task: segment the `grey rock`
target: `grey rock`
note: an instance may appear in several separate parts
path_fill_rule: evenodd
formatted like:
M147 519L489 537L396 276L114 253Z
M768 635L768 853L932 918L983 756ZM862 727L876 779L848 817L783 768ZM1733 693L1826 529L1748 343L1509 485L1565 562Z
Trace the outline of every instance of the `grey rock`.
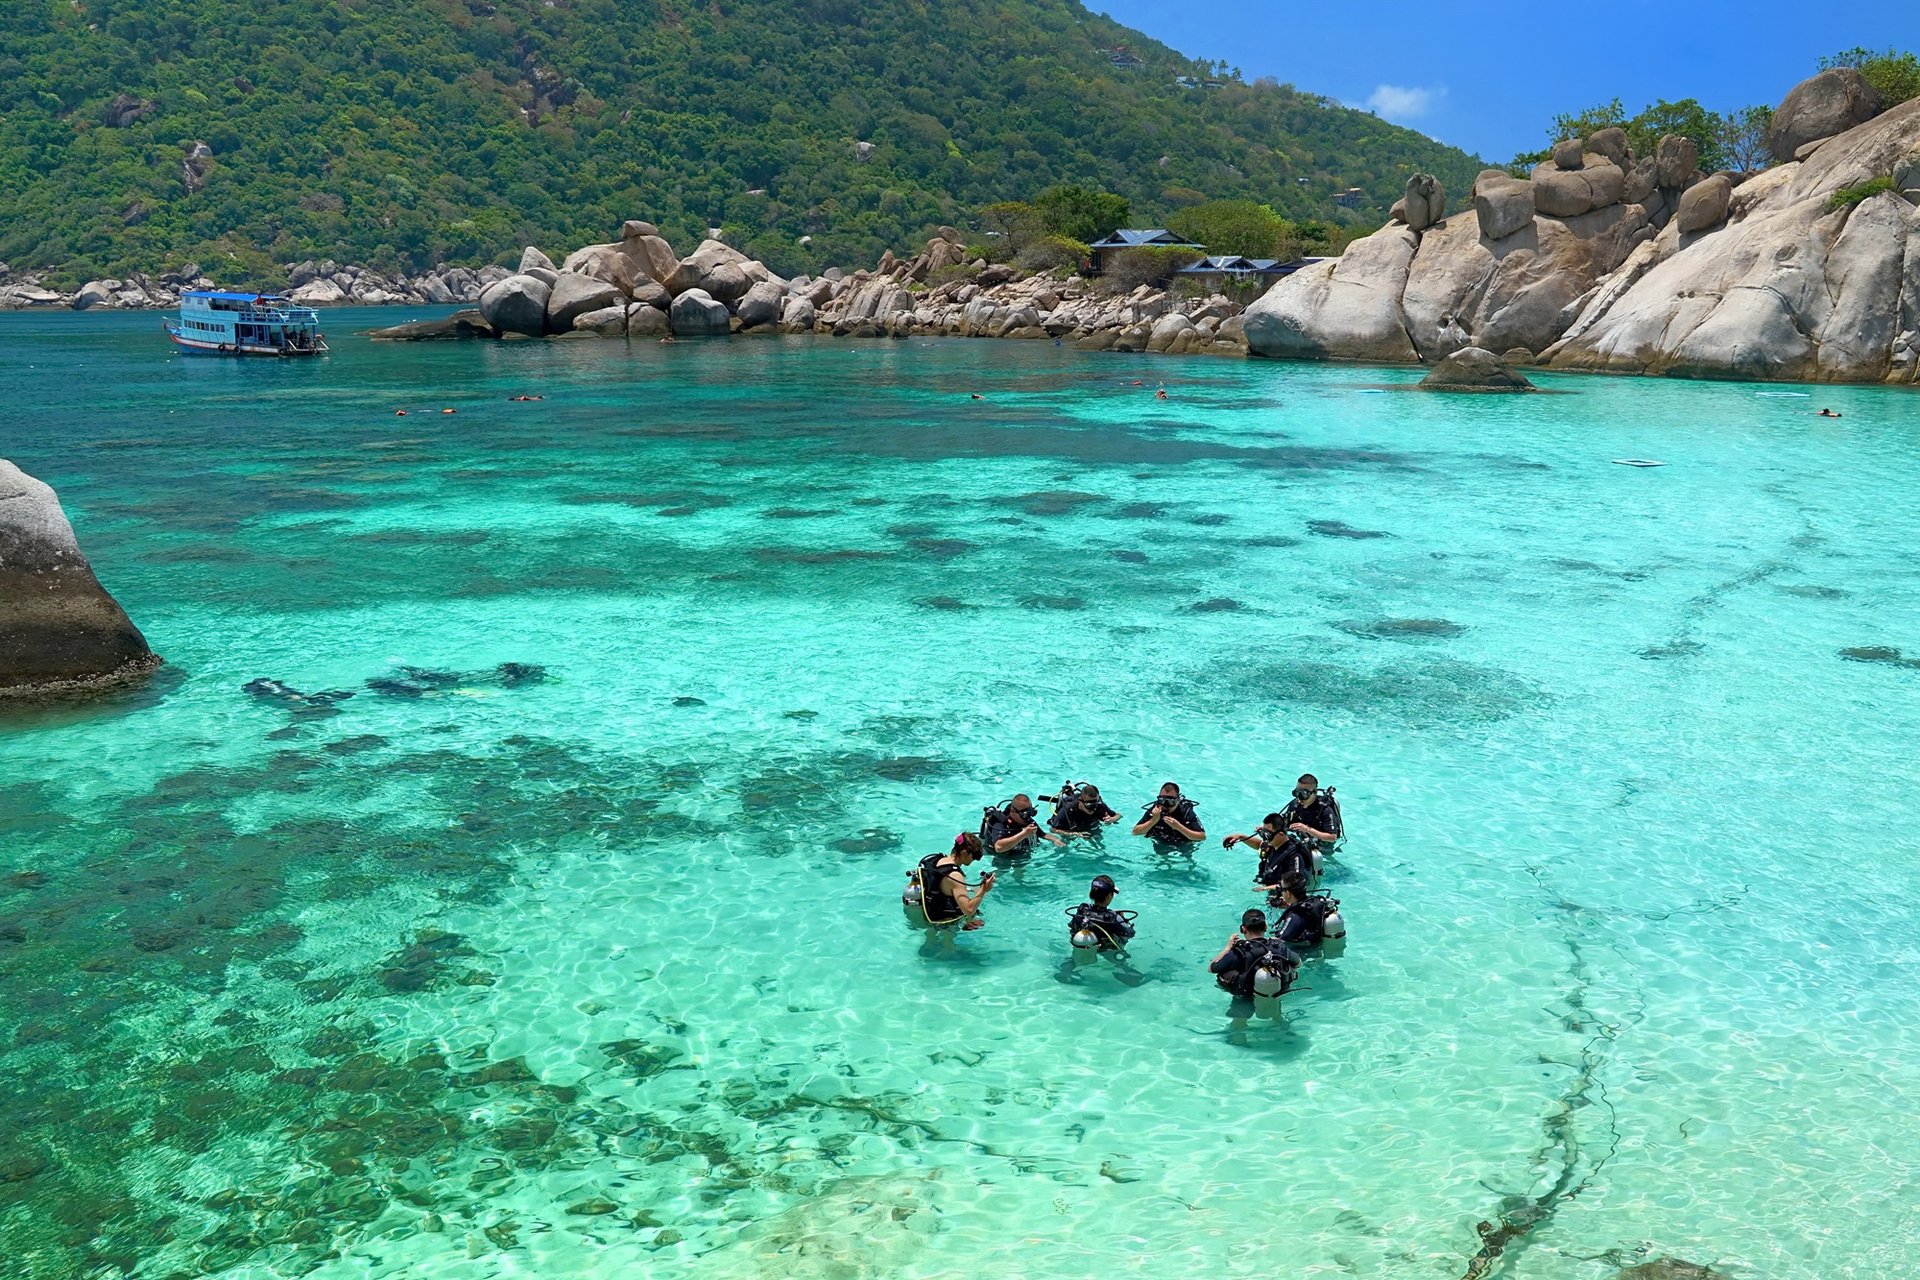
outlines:
M1445 192L1439 181L1431 174L1420 173L1409 177L1405 186L1402 204L1404 220L1413 231L1422 231L1445 217Z
M86 310L92 307L102 305L113 305L114 291L111 282L96 280L85 284L74 296L70 305L76 310Z
M0 693L44 691L113 682L150 671L158 662L143 636L95 577L52 488L0 458Z
M552 288L548 299L546 327L549 333L564 333L574 329L577 317L626 302L625 296L615 285L599 279L574 273L562 273Z
M672 333L678 336L726 336L730 331L730 315L725 305L701 289L693 288L680 292L674 299L668 314Z
M1628 138L1624 130L1618 127L1610 127L1595 132L1586 140L1586 150L1602 156L1624 171L1632 168L1632 157Z
M479 307L487 323L497 331L539 337L546 332L547 303L552 291L548 284L530 275L513 275L489 287L480 294Z
M537 266L533 266L520 273L530 278L535 279L551 287L558 283L559 273L555 268Z
M1533 171L1534 202L1538 213L1561 218L1578 216L1619 202L1625 190L1625 175L1619 167L1599 156L1592 156L1584 169L1572 171L1541 165Z
M1276 283L1245 312L1245 331L1249 348L1254 354L1271 357L1348 359L1407 362L1416 357L1399 300L1416 248L1416 235L1405 227L1391 225L1350 244L1342 256L1310 265Z
M614 285L624 294L630 295L637 277L644 278L644 272L636 261L627 251L624 244L587 245L568 255L560 269L562 275L577 274Z
M1434 391L1500 392L1519 392L1535 390L1534 385L1499 356L1480 347L1468 347L1444 357L1420 382L1419 389Z
M1147 343L1147 350L1151 352L1166 352L1175 344L1176 339L1195 330L1195 325L1188 316L1175 312L1161 317L1152 326Z
M735 311L742 328L770 327L780 323L786 291L770 281L764 281L753 285L741 299Z
M1559 169L1572 172L1578 172L1585 168L1585 146L1580 138L1569 138L1556 143L1552 150L1551 161Z
M1697 233L1718 225L1726 220L1734 184L1726 174L1717 174L1687 189L1681 197L1674 220L1681 234Z
M1480 234L1490 241L1502 240L1533 224L1535 216L1534 188L1531 182L1519 180L1500 170L1485 170L1476 178L1473 190L1473 204Z
M572 321L571 330L576 333L583 332L602 337L625 337L628 331L628 305L623 299L621 302L577 315Z
M808 332L812 330L818 317L815 305L806 295L794 295L786 298L780 326L788 332Z
M629 309L627 315L627 333L630 338L656 338L668 336L671 331L669 316L666 310L652 306L636 304Z
M1670 134L1662 137L1657 145L1655 157L1657 185L1662 188L1676 190L1684 187L1697 168L1699 150L1692 140L1680 135Z
M1651 159L1645 159L1634 165L1627 173L1621 199L1624 203L1642 204L1651 196L1657 186L1657 164Z
M1767 133L1767 147L1777 161L1790 161L1803 146L1844 132L1872 119L1881 109L1880 98L1855 67L1836 67L1822 72L1796 85L1776 108Z
M477 307L462 310L442 318L409 322L369 331L367 336L375 340L392 341L423 341L497 337L497 333Z
M555 264L538 248L531 246L525 246L518 267L518 272L523 274L535 268L541 268L553 270Z
M664 286L649 278L640 278L634 284L631 291L632 302L665 312L670 305L672 296Z

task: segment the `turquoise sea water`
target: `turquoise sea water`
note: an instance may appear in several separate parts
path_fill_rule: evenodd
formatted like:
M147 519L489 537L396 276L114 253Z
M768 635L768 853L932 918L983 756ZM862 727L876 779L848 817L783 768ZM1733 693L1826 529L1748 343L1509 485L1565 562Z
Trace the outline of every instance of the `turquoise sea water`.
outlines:
M424 1277L1465 1276L1592 1280L1661 1255L1767 1280L1900 1276L1920 1270L1920 1023L1913 1014L1920 894L1920 667L1844 659L1843 648L1920 649L1920 400L1895 392L1541 378L1562 396L1460 400L1379 392L1406 372L1080 354L1043 344L944 341L374 346L347 333L392 314L341 312L323 363L249 364L170 357L150 316L0 316L0 453L57 487L97 570L170 664L146 689L81 709L10 711L0 723L0 1247L10 1277ZM1250 904L1251 858L1216 843L1278 805L1303 769L1339 787L1351 837L1327 876L1352 930L1343 956L1310 962L1279 1019L1236 1024L1204 968ZM1007 865L979 932L931 944L902 922L904 870L1016 789L1090 777L1129 816L1169 777L1197 799L1213 840L1184 858L1123 835ZM1141 921L1129 971L1068 965L1063 913L1104 870ZM326 711L243 694L259 678L355 695ZM538 664L545 681L501 680L499 663ZM446 678L380 691L406 665Z

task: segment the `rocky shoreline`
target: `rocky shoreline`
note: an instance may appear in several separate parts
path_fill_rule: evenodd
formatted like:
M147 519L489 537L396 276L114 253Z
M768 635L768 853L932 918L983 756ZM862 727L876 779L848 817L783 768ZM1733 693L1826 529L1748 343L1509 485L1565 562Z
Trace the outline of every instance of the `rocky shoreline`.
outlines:
M856 338L904 338L918 335L1050 339L1085 349L1246 355L1240 304L1221 294L1185 297L1149 285L1118 292L1097 279L1047 272L1022 276L1008 266L967 259L957 230L943 227L915 257L901 260L889 252L870 270L784 278L717 239L704 240L690 255L679 256L651 223L635 220L624 224L619 242L581 247L557 265L536 247L525 248L518 270L482 289L477 307L445 318L372 331L377 339L411 341L456 338L680 338L762 333L807 333Z
M1470 346L1492 350L1511 362L1559 370L1788 381L1914 384L1920 374L1920 99L1883 111L1857 71L1840 67L1797 86L1776 111L1768 142L1777 164L1756 174L1699 174L1693 144L1675 135L1661 139L1654 156L1634 158L1618 128L1562 141L1526 181L1489 169L1476 180L1470 209L1443 217L1444 199L1416 176L1394 222L1349 246L1345 254L1280 281L1247 311L1246 331L1253 354L1277 357L1430 364Z

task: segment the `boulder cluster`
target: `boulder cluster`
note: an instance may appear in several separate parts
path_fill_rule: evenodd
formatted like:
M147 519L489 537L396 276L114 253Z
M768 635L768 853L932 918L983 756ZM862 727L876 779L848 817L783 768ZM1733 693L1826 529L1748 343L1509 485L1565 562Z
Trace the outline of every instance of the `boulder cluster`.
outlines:
M448 317L375 331L374 337L396 340L474 337L700 337L744 333L805 333L868 338L927 335L1056 339L1087 349L1245 354L1238 304L1221 295L1179 300L1170 291L1145 285L1117 294L1088 279L1041 274L1022 277L1013 267L968 259L958 230L945 226L912 258L885 253L873 269L784 278L717 239L709 239L681 258L650 222L625 222L620 242L584 246L557 264L535 247L524 249L518 270L491 281L481 293L478 308Z
M145 674L159 663L141 633L95 578L53 489L0 458L0 697L99 686Z
M1439 183L1417 174L1386 228L1352 243L1342 257L1308 267L1277 284L1246 313L1246 338L1256 355L1431 363L1470 346L1559 368L1806 380L1911 382L1920 362L1920 100L1884 113L1857 71L1836 68L1795 87L1775 113L1768 146L1780 163L1758 174L1700 173L1695 144L1675 134L1660 139L1652 155L1635 156L1620 128L1564 140L1525 178L1490 169L1475 179L1470 208L1447 217Z
M316 262L310 260L289 266L289 299L307 306L404 304L423 305L475 302L484 288L509 274L501 267L470 268L440 266L415 277L337 263L331 260Z

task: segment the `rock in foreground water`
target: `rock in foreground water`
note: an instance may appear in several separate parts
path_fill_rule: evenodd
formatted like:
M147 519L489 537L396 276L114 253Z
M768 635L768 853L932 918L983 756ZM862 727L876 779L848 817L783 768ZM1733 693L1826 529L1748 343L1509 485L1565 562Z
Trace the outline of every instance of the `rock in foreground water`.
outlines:
M1481 392L1522 392L1536 390L1528 379L1491 352L1477 347L1468 347L1449 355L1437 364L1422 380L1418 387L1427 390Z
M95 577L52 488L0 458L0 694L85 686L140 675L159 663L140 632Z

